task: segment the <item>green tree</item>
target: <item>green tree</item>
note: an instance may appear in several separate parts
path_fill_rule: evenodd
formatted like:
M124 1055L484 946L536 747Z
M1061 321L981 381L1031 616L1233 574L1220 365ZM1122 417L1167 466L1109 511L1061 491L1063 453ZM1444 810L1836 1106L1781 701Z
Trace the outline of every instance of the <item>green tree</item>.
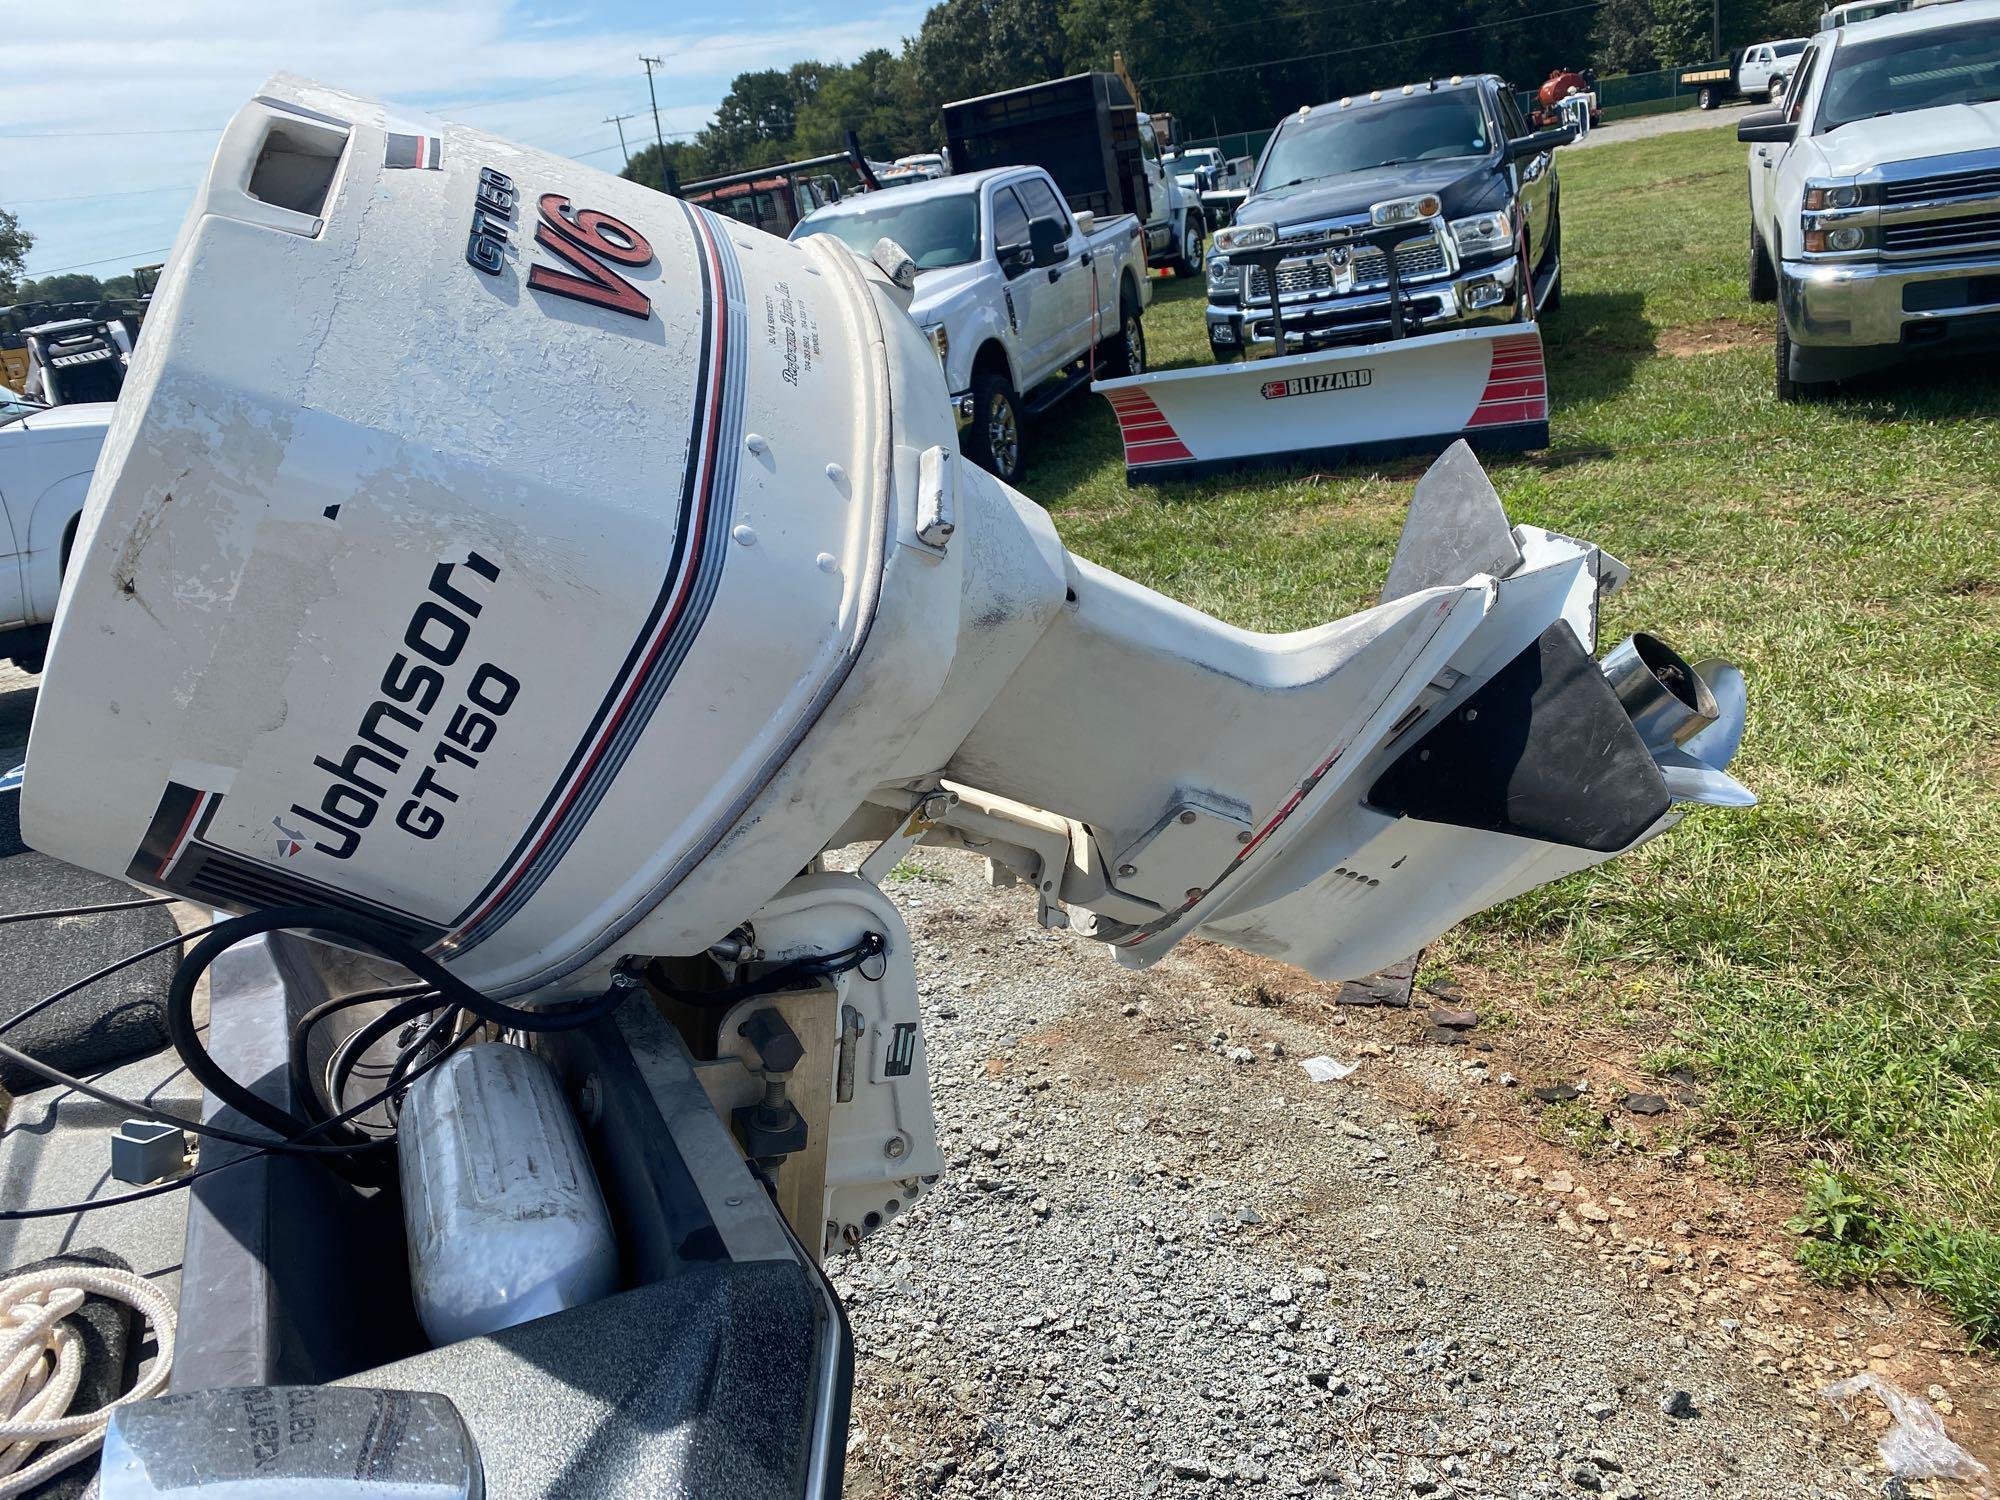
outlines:
M20 302L36 301L54 303L95 303L103 300L104 288L97 277L85 273L69 272L20 283L15 292L15 299Z
M795 132L798 107L793 78L785 72L773 69L737 75L707 128L697 138L713 159L741 169L782 159Z
M880 48L862 54L851 66L827 68L813 97L799 107L795 142L802 155L816 155L844 149L846 130L855 130L865 152L880 159L935 148L940 143L938 110L919 95L911 69L904 58Z
M1653 32L1656 21L1651 0L1605 0L1597 12L1593 38L1593 48L1599 70L1606 75L1651 71L1658 66L1653 49Z
M0 207L0 298L12 299L15 294L16 283L24 266L26 256L35 241L31 233L22 228L16 215Z
M667 142L664 157L658 144L649 145L634 153L621 175L627 179L664 192L666 183L664 164L671 164L678 181L686 181L710 175L717 170L706 149L696 142Z
M1672 68L1707 60L1712 54L1712 0L1654 0L1654 23L1651 34L1652 50L1659 66Z
M950 0L931 8L908 52L921 95L934 104L1017 87L1074 72L1061 0Z
M137 296L137 287L134 277L128 274L106 279L102 285L102 295L108 299L130 299Z

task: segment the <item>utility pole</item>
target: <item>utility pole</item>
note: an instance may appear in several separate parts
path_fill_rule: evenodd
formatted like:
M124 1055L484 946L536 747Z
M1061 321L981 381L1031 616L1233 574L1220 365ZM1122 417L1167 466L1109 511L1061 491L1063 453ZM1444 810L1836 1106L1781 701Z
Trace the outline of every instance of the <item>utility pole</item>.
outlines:
M640 59L645 66L656 133L656 140L660 151L664 191L671 196L679 196L679 186L676 174L666 156L663 132L661 126L653 73L654 67L663 65L661 58L641 55Z
M629 168L630 162L630 151L623 134L622 123L634 117L627 114L607 117L605 123L613 123L617 128L620 146L623 154L625 166Z
M1713 0L1712 7L1712 56L1718 58L1722 57L1721 36L1721 0Z

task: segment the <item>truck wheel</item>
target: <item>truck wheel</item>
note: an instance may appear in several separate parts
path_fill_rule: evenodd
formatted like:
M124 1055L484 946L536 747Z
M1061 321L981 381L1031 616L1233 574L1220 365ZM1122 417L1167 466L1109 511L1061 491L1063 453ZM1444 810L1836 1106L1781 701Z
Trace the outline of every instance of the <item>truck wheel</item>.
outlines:
M1173 264L1177 277L1192 277L1202 274L1203 251L1205 244L1205 227L1199 216L1188 214L1184 223L1179 249Z
M974 418L966 434L965 449L972 461L1009 484L1017 484L1025 472L1024 430L1019 400L1007 376L999 371L990 371L975 380Z
M1113 378L1144 373L1146 365L1146 345L1141 314L1131 295L1121 295L1119 330L1106 349L1104 363L1105 373Z
M1698 107L1702 110L1707 111L1715 109L1719 102L1718 91L1711 85L1703 85L1698 92Z
M1753 224L1750 233L1748 296L1753 303L1769 303L1776 300L1776 281L1774 268L1760 235Z
M1787 88L1787 81L1782 75L1771 79L1768 85L1767 94L1768 100L1771 104L1776 105L1782 102L1785 96Z

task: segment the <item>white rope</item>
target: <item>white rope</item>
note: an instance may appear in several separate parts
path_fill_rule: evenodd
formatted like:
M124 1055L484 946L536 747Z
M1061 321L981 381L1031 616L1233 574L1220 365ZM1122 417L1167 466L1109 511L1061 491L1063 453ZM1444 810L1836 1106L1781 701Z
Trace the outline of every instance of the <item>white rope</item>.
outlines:
M167 1295L150 1281L131 1272L72 1264L15 1276L0 1283L0 1500L13 1500L100 1447L113 1406L150 1397L166 1383L174 1348L174 1307ZM154 1326L158 1355L130 1392L92 1413L67 1415L83 1374L84 1357L77 1335L61 1321L81 1308L88 1293L128 1303ZM36 1449L60 1443L35 1458Z

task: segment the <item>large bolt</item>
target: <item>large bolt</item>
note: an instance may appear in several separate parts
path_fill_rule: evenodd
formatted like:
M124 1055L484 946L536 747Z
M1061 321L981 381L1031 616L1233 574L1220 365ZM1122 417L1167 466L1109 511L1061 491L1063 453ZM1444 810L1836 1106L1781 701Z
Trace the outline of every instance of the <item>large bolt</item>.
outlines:
M908 1149L908 1142L901 1134L888 1138L884 1144L885 1157L891 1160L896 1160L905 1155Z
M1118 871L1119 875L1126 877L1137 875L1137 869L1135 865L1129 863L1118 866Z

